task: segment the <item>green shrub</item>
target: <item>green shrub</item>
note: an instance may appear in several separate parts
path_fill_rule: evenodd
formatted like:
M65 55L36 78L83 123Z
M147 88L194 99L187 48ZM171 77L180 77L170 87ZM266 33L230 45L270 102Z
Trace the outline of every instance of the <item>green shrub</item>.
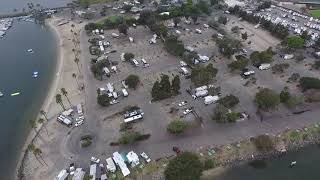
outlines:
M216 165L215 161L211 159L207 159L206 161L205 159L204 166L204 170L207 170L212 169L216 167Z
M168 124L167 129L167 131L173 134L181 134L188 126L189 125L185 122L180 120L175 120L173 121L172 121Z

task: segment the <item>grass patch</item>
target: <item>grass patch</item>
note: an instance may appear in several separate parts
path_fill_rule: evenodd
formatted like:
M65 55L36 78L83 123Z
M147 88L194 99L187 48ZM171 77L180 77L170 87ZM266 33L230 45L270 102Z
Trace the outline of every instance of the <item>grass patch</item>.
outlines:
M320 10L310 10L309 13L311 16L318 18L320 17Z

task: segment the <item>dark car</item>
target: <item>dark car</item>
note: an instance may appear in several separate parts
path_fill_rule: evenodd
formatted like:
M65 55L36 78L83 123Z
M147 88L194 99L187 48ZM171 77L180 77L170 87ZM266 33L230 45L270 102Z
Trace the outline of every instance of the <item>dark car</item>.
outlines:
M173 146L172 150L177 154L179 154L181 151L178 147L174 146Z

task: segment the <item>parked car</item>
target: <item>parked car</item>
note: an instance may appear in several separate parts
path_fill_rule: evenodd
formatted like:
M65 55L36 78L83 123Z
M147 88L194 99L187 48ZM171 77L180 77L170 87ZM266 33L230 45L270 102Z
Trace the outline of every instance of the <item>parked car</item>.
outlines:
M151 160L147 155L145 152L143 152L139 155L141 155L141 157L143 157L147 163L151 162Z
M77 127L83 124L84 120L80 120L75 123L75 127Z
M179 103L178 106L181 107L187 105L187 101L183 101Z
M91 161L95 163L99 163L100 161L101 160L95 157L91 157Z
M192 112L192 109L188 108L190 109L184 109L186 110L182 113L185 115L186 115Z
M177 154L179 154L181 151L178 147L174 146L173 146L172 150Z

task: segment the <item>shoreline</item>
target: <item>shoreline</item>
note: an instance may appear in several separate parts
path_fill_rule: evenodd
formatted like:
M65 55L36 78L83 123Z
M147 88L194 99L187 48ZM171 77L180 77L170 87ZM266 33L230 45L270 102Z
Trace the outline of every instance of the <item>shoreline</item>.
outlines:
M314 124L303 128L295 129L289 129L285 130L277 135L272 137L275 142L275 146L279 143L279 139L284 138L288 133L299 132L302 138L294 142L285 142L284 146L285 152L280 150L275 147L273 150L266 152L262 152L257 150L253 152L246 154L242 156L237 156L237 158L232 158L231 156L223 161L218 162L217 166L206 171L212 171L216 170L220 170L209 177L212 178L219 177L222 173L227 171L237 166L241 166L247 164L251 162L271 160L272 161L280 158L287 155L287 154L296 152L300 151L309 146L314 146L320 144L320 136L319 131L320 123L316 123ZM234 146L231 144L227 144L214 148L217 149L222 149L227 146ZM252 143L249 138L242 141L238 144L244 144L248 142ZM211 158L219 161L218 157L221 152L217 152L216 156ZM250 151L249 147L245 147L241 150L246 151ZM308 137L305 139L303 139L303 135L308 134Z
M55 69L53 75L54 76L51 83L49 85L49 90L47 94L45 99L44 99L41 107L38 111L43 110L47 113L49 109L51 104L54 100L54 97L58 87L59 82L61 77L60 78L63 62L64 62L63 53L62 42L61 35L54 24L52 23L53 19L51 18L46 20L46 24L52 32L54 35L55 39L57 42L57 53L58 55L56 61ZM48 122L46 121L37 127L37 133L31 130L30 131L25 141L22 149L18 159L18 162L15 169L14 179L17 180L22 179L23 175L24 160L26 159L28 145L33 142L39 133L43 126L43 125ZM41 115L39 112L36 119L38 119Z

